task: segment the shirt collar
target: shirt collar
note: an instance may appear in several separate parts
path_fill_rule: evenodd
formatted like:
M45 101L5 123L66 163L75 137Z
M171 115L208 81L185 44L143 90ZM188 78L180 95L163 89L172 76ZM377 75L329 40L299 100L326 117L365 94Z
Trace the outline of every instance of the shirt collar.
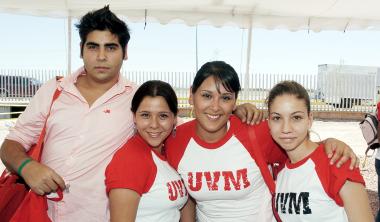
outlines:
M75 84L77 80L80 75L86 75L86 72L83 66L82 66L74 72L59 81L59 89L67 91L76 90L76 88ZM130 81L125 78L119 73L119 77L118 81L110 90L114 91L115 89L115 93L121 93L125 91L129 92L134 90L132 89L136 88L136 84Z

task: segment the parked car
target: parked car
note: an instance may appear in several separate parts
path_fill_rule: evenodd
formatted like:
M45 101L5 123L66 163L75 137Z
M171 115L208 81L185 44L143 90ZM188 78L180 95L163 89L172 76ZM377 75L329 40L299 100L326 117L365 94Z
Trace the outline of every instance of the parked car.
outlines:
M34 78L25 76L2 75L1 75L0 76L0 97L32 97L37 91L41 85L41 82Z

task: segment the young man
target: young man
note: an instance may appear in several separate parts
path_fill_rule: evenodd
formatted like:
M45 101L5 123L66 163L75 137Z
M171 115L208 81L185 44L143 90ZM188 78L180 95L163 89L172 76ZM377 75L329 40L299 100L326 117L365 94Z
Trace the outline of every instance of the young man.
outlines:
M113 14L107 6L99 10L87 13L77 25L81 39L81 56L85 66L72 74L59 81L53 80L45 84L37 93L25 111L19 118L15 126L10 132L3 144L1 150L1 158L7 168L15 172L19 171L21 175L34 192L43 195L56 191L58 187L65 191L63 200L59 202L48 201L48 215L54 221L109 221L109 216L107 211L108 203L104 181L104 173L107 165L118 148L128 140L133 132L133 118L130 109L131 100L137 88L136 84L128 81L119 74L123 60L127 60L127 45L130 37L127 25ZM57 88L61 90L61 94L52 107L50 116L47 122L47 129L41 163L30 161L26 153L38 139L48 112L53 93ZM248 105L240 109L239 114L245 115L247 122L254 122L262 118L262 113Z
M81 39L81 54L84 64L83 68L59 81L48 81L37 93L26 110L19 118L14 129L12 129L4 142L1 152L2 159L8 169L16 171L28 157L25 152L36 142L41 132L50 104L53 94L57 87L63 91L52 107L47 124L47 130L41 164L35 161L28 162L20 173L33 191L41 195L55 191L59 187L65 191L63 201L58 202L48 201L50 218L54 221L107 221L107 198L105 194L104 177L104 170L116 150L131 136L133 127L132 115L130 111L130 103L137 86L126 80L119 74L123 60L127 58L126 46L130 38L128 27L110 11L108 7L86 14L77 25Z

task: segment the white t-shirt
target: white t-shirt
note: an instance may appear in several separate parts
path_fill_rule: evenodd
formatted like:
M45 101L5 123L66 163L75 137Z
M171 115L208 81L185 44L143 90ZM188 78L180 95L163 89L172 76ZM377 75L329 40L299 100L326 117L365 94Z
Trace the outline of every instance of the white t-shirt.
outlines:
M288 161L283 169L279 172L276 183L276 191L275 206L280 217L285 222L344 222L348 221L341 197L339 193L344 184L348 180L364 184L364 181L358 169L349 170L349 162L345 163L341 168L329 164L329 160L324 152L323 145L320 145L313 153L299 162L292 164Z
M250 152L255 149L261 149L263 153L274 158L279 150L272 140L269 134L266 123L256 126L258 132L264 135L257 137L264 142L258 144L267 144L260 147L253 147L249 140L247 131L248 127L235 117L230 117L230 126L225 136L220 140L214 143L208 143L199 138L195 132L196 120L183 124L177 128L177 134L175 138L169 138L167 142L167 153L169 163L176 169L183 179L190 196L194 198L196 202L196 213L198 221L202 222L261 221L259 222L274 221L271 202L271 195L269 190L260 171L260 168ZM269 167L266 165L260 167Z

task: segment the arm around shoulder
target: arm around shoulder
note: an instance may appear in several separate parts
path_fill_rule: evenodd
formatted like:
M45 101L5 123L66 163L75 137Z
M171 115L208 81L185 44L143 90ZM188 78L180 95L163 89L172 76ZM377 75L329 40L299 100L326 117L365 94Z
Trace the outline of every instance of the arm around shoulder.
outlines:
M369 203L368 196L363 184L355 182L346 181L339 193L343 201L345 210L347 214L349 222L373 222L374 220Z
M334 138L328 138L322 141L323 145L324 143L324 148L326 153L330 159L330 164L335 164L338 168L340 167L349 160L351 161L350 164L350 169L353 170L355 166L358 167L360 162L356 155L353 151L347 144L342 141L338 140Z

